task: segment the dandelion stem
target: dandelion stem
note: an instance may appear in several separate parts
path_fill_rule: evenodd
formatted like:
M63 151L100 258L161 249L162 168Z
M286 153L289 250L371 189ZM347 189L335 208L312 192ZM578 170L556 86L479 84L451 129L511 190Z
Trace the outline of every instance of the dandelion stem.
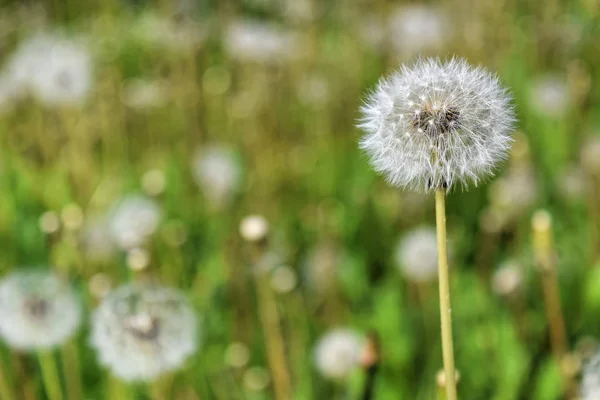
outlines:
M560 367L564 385L567 392L572 391L574 386L571 377L564 371L563 364L568 348L566 330L561 305L554 251L552 241L551 216L545 211L539 211L534 214L532 221L533 235L533 241L535 260L542 279L542 284L545 308L549 326L551 344L554 355Z
M83 398L82 391L80 371L80 366L77 348L75 344L71 341L69 341L62 347L62 360L65 378L67 396L69 400L78 400Z
M14 393L10 380L5 370L5 366L2 361L0 364L0 398L7 400L16 400Z
M53 352L41 350L38 354L39 361L41 369L43 383L47 396L49 400L63 400L62 390L58 370L55 362Z
M453 348L452 327L448 263L447 256L446 222L445 209L445 201L446 193L444 188L438 188L435 193L438 258L438 264L440 307L442 344L444 369L446 378L446 394L447 400L456 400L457 396Z

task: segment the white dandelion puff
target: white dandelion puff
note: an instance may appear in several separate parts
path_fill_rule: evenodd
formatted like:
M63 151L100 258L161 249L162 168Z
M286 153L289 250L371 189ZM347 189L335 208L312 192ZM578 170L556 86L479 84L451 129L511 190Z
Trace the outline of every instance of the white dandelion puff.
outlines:
M69 284L51 272L39 270L21 271L12 273L0 282L0 329L0 334L10 347L22 350L30 350L51 348L61 344L74 334L80 324L81 310L80 305Z
M226 147L213 145L197 151L192 161L192 172L196 182L211 205L216 208L221 208L227 206L233 199L233 197L240 188L242 180L242 169L240 164L233 151Z
M110 213L110 231L114 241L123 249L127 250L133 248L141 247L152 235L157 229L162 216L161 210L157 203L146 197L139 195L133 195L125 198L115 205Z
M114 375L126 381L149 381L168 371L179 369L188 357L197 350L197 321L194 311L183 295L177 290L154 285L128 284L118 288L105 297L93 314L92 325L91 344L97 352L100 363L109 368Z
M23 91L30 93L43 103L49 105L71 105L83 102L90 91L92 84L92 63L91 56L87 48L81 42L50 35L40 35L32 38L23 43L9 62L8 72L16 82L20 84Z
M360 358L364 344L364 338L359 334L350 329L342 328L337 328L325 334L318 342L315 348L315 365L318 371L326 378L337 380L343 379L347 377L359 366Z
M370 156L370 161L375 170L385 175L389 183L397 187L427 192L443 187L450 188L459 183L465 186L470 183L476 184L484 178L491 175L499 161L505 158L512 141L512 134L515 117L509 94L500 84L498 78L480 67L473 67L463 60L454 58L444 63L436 59L422 59L410 66L403 66L400 71L381 81L361 109L363 115L359 126L366 132L359 144Z
M435 228L425 227L418 227L406 233L399 241L394 255L394 259L395 263L404 277L413 282L424 282L436 280L438 272L438 262L437 239Z

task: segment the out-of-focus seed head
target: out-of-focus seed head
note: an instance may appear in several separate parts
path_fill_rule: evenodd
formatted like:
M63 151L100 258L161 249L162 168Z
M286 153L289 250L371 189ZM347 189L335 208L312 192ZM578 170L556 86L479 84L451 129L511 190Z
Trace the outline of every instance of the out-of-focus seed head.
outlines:
M81 312L80 305L70 285L54 274L48 271L38 270L12 272L0 282L0 329L0 334L9 346L21 350L30 350L50 348L61 344L74 334L80 324Z
M107 274L101 273L95 273L90 279L88 285L89 290L92 295L97 299L101 299L107 295L111 290L113 285L112 280Z
M261 391L266 389L270 381L269 375L266 370L262 367L255 366L250 368L245 372L243 376L243 380L244 386L248 389L252 391Z
M250 359L250 352L248 348L245 344L239 342L235 342L230 344L227 348L225 352L225 363L230 366L234 368L240 368L245 367L248 363Z
M600 352L598 352L590 358L583 367L583 371L580 388L580 393L582 400L594 400L600 398Z
M57 232L60 228L60 221L59 217L56 212L52 211L47 211L42 214L39 219L39 226L42 232L46 234L52 234Z
M425 282L437 279L438 267L437 236L435 228L425 227L418 227L406 233L398 243L394 256L394 260L401 273L410 281L415 282Z
M275 64L297 58L302 54L299 37L295 33L283 30L275 26L261 22L249 20L239 20L231 23L227 28L225 35L225 48L230 57L245 62L251 62L269 64Z
M585 172L582 168L572 165L560 173L557 179L557 192L566 200L573 202L580 200L584 197L586 190L586 179Z
M388 24L389 35L394 53L400 54L404 57L410 57L424 52L437 50L443 47L451 38L453 34L451 25L445 12L435 7L420 4L416 5L403 6L391 14Z
M197 184L202 190L209 203L213 208L220 209L228 206L239 189L242 182L242 169L240 164L233 151L226 147L213 145L199 150L195 153L192 163L192 172Z
M83 211L79 205L73 203L67 205L62 209L61 214L61 219L65 228L69 230L76 230L80 229L83 224L84 220L84 216Z
M149 252L145 249L141 248L132 248L127 253L127 266L133 271L140 271L144 270L149 266L150 262L150 256Z
M514 261L507 261L498 268L494 273L492 277L492 290L498 295L504 297L509 297L519 290L523 282L522 266Z
M96 349L100 363L110 369L115 376L127 381L149 381L166 372L181 368L186 359L197 350L197 322L195 313L183 295L179 291L155 285L129 284L118 288L105 297L93 314L92 323L91 345Z
M248 242L253 243L257 243L265 241L267 239L269 232L269 226L267 220L263 216L257 215L251 215L242 219L239 229L240 234L243 239Z
M383 174L392 186L419 191L428 192L441 188L450 188L459 183L465 187L470 183L476 184L493 173L498 163L505 158L512 142L512 135L515 116L510 96L500 84L498 78L480 67L473 67L463 60L455 58L445 62L435 59L421 59L409 66L403 66L400 72L381 80L361 109L362 117L359 125L365 133L360 142L360 147L366 151L375 170Z
M318 342L315 348L315 365L317 369L324 377L335 380L340 380L348 377L359 364L364 345L364 338L360 335L352 330L343 328L339 328L326 333Z
M506 174L498 179L490 185L488 194L490 202L493 206L503 210L513 219L521 216L530 210L535 204L538 198L538 185L533 170L529 167L522 166L509 169Z
M295 271L292 267L285 265L277 267L271 272L271 285L274 291L280 294L284 294L289 293L295 289L297 284L297 275Z
M133 195L124 198L115 205L110 213L110 231L114 241L123 249L127 250L132 248L141 247L152 235L156 231L161 219L161 211L158 205L152 199L137 195Z
M88 260L100 262L105 262L113 258L117 251L117 246L110 229L110 221L104 217L95 217L91 219L87 219L80 235L80 246L83 253Z
M9 63L8 72L14 81L19 83L24 90L34 95L38 100L47 105L71 105L83 102L92 88L92 63L90 53L84 45L73 40L66 39L55 35L37 35L23 42Z
M160 81L151 81L139 79L132 80L129 80L124 83L121 95L121 99L124 104L129 107L136 110L143 110L163 107L169 101L167 88L165 83Z
M148 195L153 196L157 196L164 192L166 185L166 178L165 174L162 170L158 169L153 169L148 171L143 175L142 180L142 186L144 190Z
M309 253L305 262L305 269L306 278L309 288L314 290L316 293L323 294L328 292L335 287L338 279L338 272L342 266L344 255L343 251L338 245L332 242L325 241L316 245Z
M530 101L532 108L542 115L555 118L564 115L571 101L569 93L569 89L566 80L560 76L550 75L535 80L532 85L530 95Z
M162 17L150 12L146 12L139 18L137 22L131 29L134 35L158 48L176 51L190 51L200 48L206 39L206 27L193 18L188 18Z

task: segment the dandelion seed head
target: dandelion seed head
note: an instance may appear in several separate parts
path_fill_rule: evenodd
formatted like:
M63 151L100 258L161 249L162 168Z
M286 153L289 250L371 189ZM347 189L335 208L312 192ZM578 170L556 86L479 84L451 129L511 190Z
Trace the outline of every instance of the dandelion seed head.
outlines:
M315 365L318 371L326 378L337 380L343 379L350 375L360 362L360 358L364 344L364 338L357 333L349 329L343 328L337 328L325 334L318 342L315 348Z
M580 394L583 400L594 400L600 398L600 352L596 352L587 362L584 367L583 370L580 388Z
M265 240L269 232L269 227L268 222L263 216L259 215L251 215L242 219L239 228L240 234L244 240L248 241L253 243L258 242Z
M233 151L226 147L213 145L197 151L196 152L192 161L192 171L196 182L211 205L216 208L221 208L231 203L235 194L240 188L242 181L242 169L240 164Z
M158 205L152 200L140 195L132 195L121 200L115 205L110 213L110 231L114 241L123 249L127 250L133 248L141 247L151 236L156 230L161 219L161 211Z
M493 274L491 283L492 289L498 296L509 296L517 291L523 282L522 266L514 261L507 261L500 266Z
M394 255L394 260L401 273L410 281L415 282L425 282L437 279L438 269L437 236L435 229L430 227L418 227L406 233L399 241Z
M183 295L176 290L155 285L129 284L117 288L105 297L93 314L92 325L91 344L97 352L100 363L109 368L114 375L126 381L149 381L166 372L180 368L187 358L197 350L197 323L195 313Z
M70 286L60 278L51 272L39 270L13 272L0 282L0 318L2 322L0 326L0 334L10 347L22 350L46 349L60 345L73 335L80 324L81 314L81 309L78 301Z
M359 126L365 133L360 142L360 147L366 151L375 170L383 174L392 186L418 191L427 192L443 187L451 188L456 184L474 184L491 175L499 162L505 158L512 142L512 134L515 117L510 97L496 77L480 67L473 67L463 60L455 58L443 63L437 59L421 59L410 66L403 66L399 72L381 80L361 109L362 117Z

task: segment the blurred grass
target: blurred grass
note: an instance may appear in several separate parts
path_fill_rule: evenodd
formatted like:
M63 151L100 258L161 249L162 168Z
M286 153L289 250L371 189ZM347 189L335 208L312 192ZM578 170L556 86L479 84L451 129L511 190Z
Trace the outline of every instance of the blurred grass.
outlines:
M328 399L348 391L350 398L358 398L362 377L358 371L344 389L323 380L312 368L311 348L318 336L330 327L344 324L365 332L373 328L382 336L383 362L376 390L376 399L432 399L435 395L435 373L442 367L435 282L428 287L424 298L415 299L413 285L400 277L391 260L396 239L413 226L433 223L433 199L427 199L416 209L407 207L410 196L388 187L370 168L357 146L358 131L355 126L361 101L381 75L398 67L404 56L372 47L360 37L360 28L367 16L382 20L395 6L395 2L309 2L319 11L314 19L296 21L271 2L198 2L189 14L207 31L202 46L179 49L145 41L135 31L147 14L168 18L175 8L171 2L81 2L69 0L39 3L47 12L40 14L34 3L3 2L1 56L6 60L20 41L36 31L61 28L87 39L95 61L93 93L82 108L47 108L28 97L0 117L0 267L4 272L20 266L49 264L69 273L90 310L95 301L88 291L88 280L98 272L108 273L116 285L130 276L123 253L100 265L85 258L75 234L64 229L47 236L39 228L39 217L48 210L58 212L71 203L81 206L87 219L108 209L114 198L142 190L141 179L146 170L160 169L166 176L166 190L157 197L166 219L149 246L152 275L187 292L203 317L201 350L172 378L166 399L268 399L271 390L251 391L243 384L244 369L227 367L223 357L228 344L239 340L250 347L250 366L267 366L250 271L238 231L239 220L250 212L265 215L271 223L273 250L299 273L300 284L293 292L278 296L296 399ZM592 0L535 2L450 0L441 2L455 32L451 41L436 53L443 57L456 54L495 70L514 94L520 129L526 136L539 190L535 207L545 207L554 217L562 299L571 349L585 336L599 337L600 280L594 261L599 243L589 243L590 233L600 222L591 218L585 198L566 203L555 180L569 164L578 163L583 140L599 131L599 3ZM448 199L448 225L453 244L453 311L457 365L461 373L460 392L463 399L559 399L558 366L551 359L539 279L532 267L528 209L515 224L504 227L479 259L484 240L479 214L490 202L486 185L453 194ZM239 61L226 51L223 43L228 24L237 17L251 17L293 30L301 37L299 55L291 61L266 65ZM230 145L243 161L244 188L226 210L213 211L193 180L190 166L195 149L215 142ZM332 299L317 299L302 268L312 248L328 240L338 245L345 254L336 269L338 284ZM521 316L490 291L488 271L507 258L518 259L527 269ZM541 115L529 99L534 80L550 72L566 77L571 101L564 115ZM77 336L85 398L114 398L111 377L96 364L85 326ZM168 95L165 105L147 110L133 110L121 102L124 81L137 78L164 81ZM26 378L19 373L10 350L3 346L2 354L13 375L34 383L39 398L41 376L30 356L22 357ZM322 102L306 102L301 93L313 76L324 81L328 97ZM175 247L163 238L169 223L181 224L187 233L185 243ZM564 37L564 26L577 30L576 41ZM131 389L138 398L145 398L147 391L136 384Z

